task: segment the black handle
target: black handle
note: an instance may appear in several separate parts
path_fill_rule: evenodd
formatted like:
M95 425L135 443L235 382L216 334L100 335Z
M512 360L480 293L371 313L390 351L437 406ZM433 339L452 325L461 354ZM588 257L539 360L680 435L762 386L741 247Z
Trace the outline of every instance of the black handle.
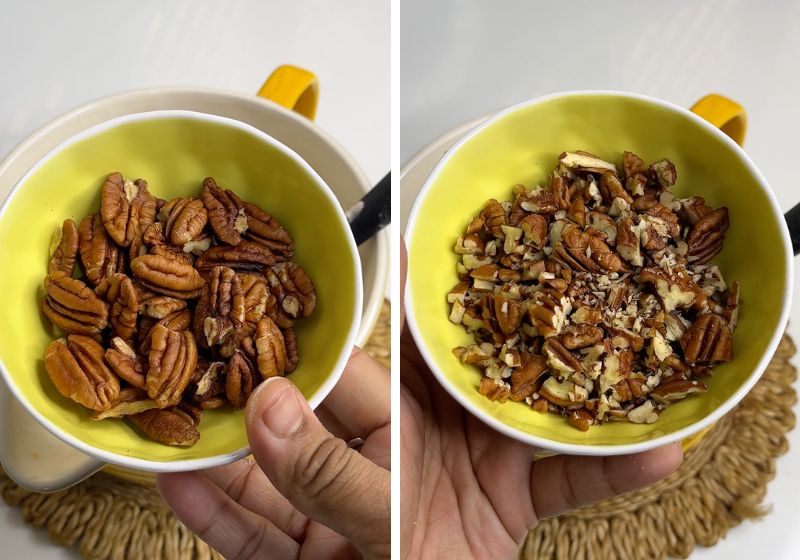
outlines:
M358 202L346 212L351 230L358 245L369 239L384 227L390 223L391 219L391 173L389 173Z
M797 256L800 252L800 204L797 204L785 214L785 218L789 231L794 255Z

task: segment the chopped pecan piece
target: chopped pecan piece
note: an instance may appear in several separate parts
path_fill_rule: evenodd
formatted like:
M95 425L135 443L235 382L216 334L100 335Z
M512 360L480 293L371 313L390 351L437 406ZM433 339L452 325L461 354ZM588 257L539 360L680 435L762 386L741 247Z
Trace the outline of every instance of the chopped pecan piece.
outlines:
M201 360L197 360L196 373L200 373L200 377L197 381L193 393L193 399L200 404L208 400L219 396L225 393L226 379L226 366L224 362L214 362L209 364L202 360L204 366L200 372Z
M543 346L543 350L547 358L547 362L549 366L558 371L567 373L578 372L582 372L583 368L580 362L557 338L553 337L546 340Z
M286 350L283 335L279 327L270 318L265 316L258 323L254 341L257 354L257 365L262 378L266 379L270 377L284 375L286 368Z
M108 410L119 394L120 388L118 380L103 361L103 348L93 339L80 335L72 334L65 339L61 338L50 343L45 350L44 359L45 369L60 394L92 410Z
M57 230L52 243L54 246L48 268L49 273L60 271L71 277L74 272L79 246L79 235L77 226L73 220L68 219L63 222L61 229Z
M108 235L99 214L93 214L85 218L80 222L78 230L80 259L88 282L92 287L96 287L104 278L117 272L124 272L125 264L124 254Z
M511 389L509 384L500 379L482 377L479 386L479 393L492 401L506 402L511 395Z
M69 333L88 335L98 335L108 324L108 306L90 288L80 280L69 277L63 271L57 271L50 274L45 278L44 285L47 296L44 301L44 313L55 326Z
M146 393L134 387L121 389L119 395L107 410L93 412L90 417L93 420L97 421L109 418L121 418L156 408L158 407L155 402L147 397Z
M149 356L149 367L146 378L146 387L149 397L155 401L160 408L175 406L180 403L184 391L192 377L197 363L197 350L194 337L190 331L174 332L157 323L152 332L152 338Z
M579 324L569 330L560 337L561 342L566 349L573 350L583 348L594 344L603 339L604 334L603 330L599 327L588 324Z
M143 179L138 179L134 182L129 180L125 180L120 173L116 172L109 175L102 186L101 205L101 211L102 221L110 237L119 245L123 247L129 247L136 237L140 237L145 228L154 221L156 210L156 199L149 193L147 182Z
M534 304L529 308L529 312L533 325L542 336L547 337L559 335L564 326L566 318L570 313L572 309L569 301L563 294L552 289L545 289L536 293L534 297Z
M188 262L179 258L170 258L165 255L149 254L134 259L130 266L135 277L146 287L152 290L163 294L181 299L191 299L199 296L205 282L196 269Z
M649 169L651 177L657 186L663 190L668 188L675 184L677 180L677 173L674 164L666 158L652 164Z
M583 409L579 409L571 411L567 418L568 423L572 426L582 431L588 431L594 420L591 414L587 411Z
M248 230L248 221L240 200L229 190L223 191L212 177L207 177L203 182L203 191L202 198L208 214L208 221L217 237L222 241L230 245L238 245L242 240L241 235Z
M543 376L548 370L546 358L538 354L523 356L523 363L520 367L512 369L511 380L511 391L510 398L515 401L522 401L529 397L541 387Z
M181 407L172 407L164 409L153 409L125 417L134 425L153 440L166 445L187 447L196 444L200 436L198 429L199 420L197 416Z
M649 393L652 398L661 403L671 403L680 400L693 393L705 392L709 388L701 381L695 380L676 379L665 383L663 382Z
M125 340L131 340L137 325L138 303L137 294L131 281L125 274L117 273L104 279L95 290L96 294L109 304L109 320L114 333Z
M505 212L502 206L494 199L490 199L480 214L482 220L487 231L496 237L501 237L503 234L502 227L506 222Z
M617 174L616 166L612 163L605 161L586 151L579 150L575 152L564 152L559 157L559 163L568 168L580 170L585 172L598 173L610 172Z

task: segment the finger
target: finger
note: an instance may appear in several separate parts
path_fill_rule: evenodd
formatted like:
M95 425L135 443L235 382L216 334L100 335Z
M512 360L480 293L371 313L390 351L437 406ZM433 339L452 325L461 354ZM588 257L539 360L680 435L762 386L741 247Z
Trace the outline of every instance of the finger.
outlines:
M312 522L309 527L306 539L303 544L301 551L299 560L317 560L320 558L334 558L338 560L359 559L363 557L349 541L342 536L325 526L318 523Z
M300 545L269 521L237 504L221 490L198 472L158 474L157 483L161 495L178 518L190 529L229 560L263 557L278 558L297 558Z
M303 541L308 523L308 519L294 508L291 504L281 493L277 491L257 464L253 462L243 460L235 463L212 469L202 471L203 475L224 492L234 501L252 512L269 520L279 529L297 541Z
M259 386L250 397L247 407L247 433L253 453L258 463L275 486L300 511L312 519L324 524L351 540L356 547L367 556L390 556L390 473L348 447L344 441L333 437L319 422L296 387L286 378L271 378Z
M368 355L355 346L341 378L323 402L324 409L336 420L334 424L337 436L347 441L357 437L366 439L372 432L389 424L391 403L390 390L390 378L387 370Z
M538 517L550 517L581 506L629 492L652 484L671 474L680 466L683 456L680 444L672 444L639 454L603 457L590 457L559 455L534 462L531 472L531 489L534 508Z

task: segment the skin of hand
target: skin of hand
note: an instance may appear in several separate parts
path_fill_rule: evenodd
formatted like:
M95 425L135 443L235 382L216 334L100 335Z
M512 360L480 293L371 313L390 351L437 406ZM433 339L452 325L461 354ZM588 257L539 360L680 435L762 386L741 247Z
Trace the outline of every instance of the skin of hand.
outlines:
M255 461L245 460L210 470L157 475L158 489L170 508L185 525L229 560L262 559L390 558L390 381L388 371L356 348L351 356L340 381L314 414L303 396L289 379L278 377L267 379L251 394L246 411L247 434ZM349 448L346 442L360 437L365 441L359 452Z
M402 558L515 558L526 533L541 519L652 484L672 473L680 466L683 456L680 445L674 444L639 454L610 457L556 456L534 461L532 448L495 431L467 412L442 388L425 363L406 327L401 337L400 456L401 511L400 546ZM405 246L401 241L401 270L404 284L407 261Z

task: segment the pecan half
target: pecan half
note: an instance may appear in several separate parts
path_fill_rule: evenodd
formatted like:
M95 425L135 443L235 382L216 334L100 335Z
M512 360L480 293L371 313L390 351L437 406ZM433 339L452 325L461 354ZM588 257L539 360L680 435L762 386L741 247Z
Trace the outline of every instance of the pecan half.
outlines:
M558 339L553 337L546 340L543 346L543 350L547 358L547 362L550 367L561 372L569 373L576 372L582 372L583 368L580 362Z
M657 267L644 267L639 274L639 282L652 284L660 298L664 309L668 313L676 309L695 309L700 310L705 308L707 298L705 294L689 275L683 267L673 267L672 271Z
M502 227L505 223L506 218L504 208L494 199L490 199L480 213L480 217L483 221L485 229L497 238L503 236Z
M163 223L163 235L172 245L183 245L197 238L205 227L208 218L207 211L202 200L186 197L188 198L175 198L166 203L159 211L158 215L159 221Z
M145 287L163 294L181 299L191 299L199 296L205 282L196 269L186 261L179 258L170 258L164 255L154 254L149 254L134 259L131 264L131 269L133 273Z
M197 350L194 337L190 331L172 332L162 325L158 324L153 328L149 360L149 367L146 378L146 387L149 397L155 401L160 408L177 405L181 400L183 392L191 379L197 363Z
M517 329L523 318L523 308L519 301L515 301L501 292L493 297L495 315L497 322L501 330L504 334L511 334Z
M686 362L693 365L698 362L729 361L732 359L732 337L730 327L724 318L716 314L709 313L700 316L693 322L691 326L680 338L680 344L683 350Z
M66 332L87 335L98 335L108 324L108 306L90 288L80 280L69 277L63 271L56 271L45 278L44 285L47 296L44 301L44 313L55 326Z
M619 272L625 269L620 257L610 249L608 245L598 236L589 235L572 224L568 224L562 230L560 240L554 248L554 252L558 254L562 261L574 271L611 272Z
M115 337L111 340L110 347L105 352L105 361L118 376L133 386L140 389L144 389L146 384L146 365L133 350L129 344L119 337Z
M140 309L143 314L156 319L161 319L169 315L187 308L187 301L169 296L156 295L154 294L144 302L140 304Z
M278 264L264 271L270 284L272 294L276 297L278 307L292 319L311 316L316 306L317 298L314 286L310 278L300 266L293 262L287 262Z
M237 350L230 359L228 363L228 370L225 385L225 393L234 410L240 410L245 408L248 399L257 383L255 371L252 364L242 352Z
M295 330L292 326L282 330L284 339L286 355L285 366L285 373L288 374L293 372L297 366L299 361L299 357L297 345L297 339Z
M700 264L708 262L721 251L727 229L729 225L727 208L723 207L711 212L702 217L692 228L687 237L688 253L688 260Z
M273 311L276 304L275 298L270 292L265 278L261 275L255 274L238 273L239 280L244 300L244 318L248 332L254 332L257 322L269 311Z
M230 245L238 245L242 240L241 234L247 231L248 223L241 201L229 190L223 191L212 177L207 177L203 182L203 190L202 199L208 214L208 221L217 237L222 241Z
M57 231L51 244L55 246L51 253L51 258L48 267L48 272L62 271L68 276L72 276L74 272L79 246L79 235L77 225L73 220L67 219L63 223L61 228Z
M96 294L108 303L110 324L114 333L125 340L131 340L137 325L138 303L137 294L131 281L125 274L117 273L104 279L95 290Z
M701 381L695 380L676 379L665 383L662 383L649 393L652 398L661 403L671 403L682 399L691 394L708 391L708 387Z
M49 376L60 394L92 410L107 410L119 395L120 387L117 379L103 361L104 352L102 347L92 339L84 336L72 334L65 339L57 339L48 345L44 354L44 363Z
M247 229L243 235L247 239L265 245L274 253L290 259L294 253L293 241L287 230L272 216L254 204L242 201L241 203L247 220Z
M267 247L259 243L248 241L243 241L233 247L221 245L209 248L195 261L195 267L203 272L217 266L224 266L239 271L257 271L266 266L271 266L283 261L285 257L275 254Z
M140 345L139 349L142 354L149 355L153 331L156 326L161 325L172 331L181 331L189 329L192 325L192 320L193 316L190 310L185 309L173 313L157 321L144 317L140 321L140 327L139 331L140 341Z
M96 411L91 414L90 418L96 421L108 418L121 418L156 408L158 407L155 402L147 397L146 393L134 387L121 389L118 397L112 403L108 409L103 411Z
M199 420L196 415L189 412L181 407L173 407L164 409L153 409L126 417L136 427L153 440L166 445L187 447L196 444L200 436L198 429Z
M219 396L225 392L226 367L224 362L214 362L210 364L206 363L197 382L193 394L193 398L196 402L200 403ZM197 369L200 369L200 362L198 360Z
M104 278L117 272L124 272L125 264L124 254L108 235L99 214L94 214L84 218L79 225L78 231L80 259L88 282L92 287L96 287Z
M244 296L241 286L241 280L232 269L224 267L214 267L211 271L208 282L204 287L197 305L193 322L193 330L200 346L205 348L226 343L242 326L245 317Z
M263 379L284 374L286 367L286 351L283 334L279 328L271 318L265 316L258 322L256 334L254 340L257 356L257 361L258 369Z
M122 174L116 172L109 175L102 186L101 203L101 211L102 221L110 237L119 245L123 247L129 247L136 237L140 236L146 227L154 221L156 210L156 199L149 193L147 182L143 179L138 179L134 182L123 178Z

